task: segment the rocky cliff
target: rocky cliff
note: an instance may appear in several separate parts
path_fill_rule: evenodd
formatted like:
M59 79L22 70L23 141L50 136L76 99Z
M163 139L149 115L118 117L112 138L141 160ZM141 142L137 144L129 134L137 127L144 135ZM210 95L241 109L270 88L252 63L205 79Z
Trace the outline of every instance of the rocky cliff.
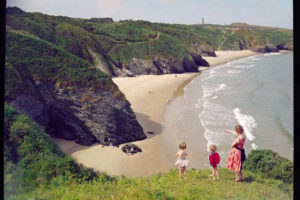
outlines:
M84 145L91 145L97 141L103 144L108 144L109 139L114 144L126 143L132 141L141 140L146 138L142 128L137 121L135 115L130 107L130 104L108 76L85 61L49 43L32 36L8 31L6 41L6 66L5 89L5 101L10 105L14 107L21 112L26 114L43 128L45 131L53 136L68 139Z

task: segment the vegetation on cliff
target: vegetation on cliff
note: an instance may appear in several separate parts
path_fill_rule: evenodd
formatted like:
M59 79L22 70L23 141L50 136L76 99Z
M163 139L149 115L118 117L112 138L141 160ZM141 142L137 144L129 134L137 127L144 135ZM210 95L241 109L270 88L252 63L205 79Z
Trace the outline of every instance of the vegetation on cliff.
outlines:
M6 36L6 68L5 91L5 95L6 99L12 98L17 94L19 95L23 93L30 93L34 95L34 91L30 91L31 87L28 86L28 81L24 80L30 80L43 82L44 81L56 84L62 87L71 89L72 85L87 86L94 90L102 88L113 93L117 96L125 99L124 95L119 91L117 86L112 81L110 77L99 69L92 67L90 63L73 55L62 49L50 43L28 34L17 31L7 31Z
M70 157L65 155L51 138L36 124L29 118L23 114L21 114L12 107L5 104L4 123L4 173L5 197L24 192L30 191L43 184L48 184L51 180L59 178L68 179L72 178L84 181L90 180L100 175L91 169L78 164Z
M104 20L90 20L57 16L51 16L39 13L28 13L15 7L11 8L7 8L7 26L13 29L26 31L40 38L67 50L72 53L94 64L95 60L89 52L90 49L102 58L111 71L126 68L134 58L147 60L155 58L160 58L170 60L175 60L192 59L191 53L203 55L213 55L213 50L233 50L252 49L256 50L266 46L275 47L279 45L287 46L292 49L293 43L293 34L292 30L277 28L254 26L235 26L207 25L189 25L173 24L153 23L145 21L140 21L126 20L115 22Z

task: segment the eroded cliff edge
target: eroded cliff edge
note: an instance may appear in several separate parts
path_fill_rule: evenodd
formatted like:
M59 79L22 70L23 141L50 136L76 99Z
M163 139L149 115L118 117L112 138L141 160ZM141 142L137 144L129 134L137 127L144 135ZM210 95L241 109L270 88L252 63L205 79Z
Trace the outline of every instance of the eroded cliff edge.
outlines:
M36 37L11 31L8 31L6 35L6 62L5 85L5 101L10 105L14 107L21 112L26 114L49 133L53 136L64 138L85 145L90 145L98 141L103 144L108 144L109 140L114 144L118 144L133 141L145 139L146 137L131 108L130 104L112 81L110 77L85 61L51 44Z

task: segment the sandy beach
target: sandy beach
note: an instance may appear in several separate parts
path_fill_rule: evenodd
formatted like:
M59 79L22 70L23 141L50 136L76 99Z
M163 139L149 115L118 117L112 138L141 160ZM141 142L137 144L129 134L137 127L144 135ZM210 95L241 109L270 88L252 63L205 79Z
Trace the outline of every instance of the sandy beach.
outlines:
M83 164L88 167L92 167L96 170L103 171L111 175L125 175L130 177L137 176L148 176L160 172L165 172L172 168L176 158L170 157L163 148L167 148L162 144L163 126L163 118L166 105L172 100L178 88L182 88L197 75L202 73L173 74L159 75L146 75L135 77L123 77L113 78L113 81L117 84L119 88L125 95L137 117L137 119L143 128L145 133L150 132L156 133L152 135L147 134L148 138L142 141L132 142L141 148L143 152L132 155L124 154L121 149L114 147L106 147L102 148L100 144L95 144L91 146L85 146L79 145L74 142L68 141L61 139L55 139L56 142L63 151L74 158L78 162ZM225 63L237 59L257 54L248 50L242 51L216 51L217 57L203 57L213 66ZM201 67L200 70L207 69L207 67Z

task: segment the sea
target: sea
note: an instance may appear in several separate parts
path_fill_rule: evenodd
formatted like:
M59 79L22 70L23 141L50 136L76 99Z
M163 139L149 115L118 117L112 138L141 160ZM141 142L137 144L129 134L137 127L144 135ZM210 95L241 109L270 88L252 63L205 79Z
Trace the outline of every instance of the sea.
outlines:
M227 129L234 130L235 125L239 124L243 126L246 137L246 142L244 147L247 154L256 149L269 149L288 159L293 161L294 120L293 113L293 52L286 53L276 53L260 54L236 60L217 66L211 67L207 70L203 71L188 84L183 87L183 92L171 101L167 107L164 117L164 136L163 145L168 146L170 157L178 150L178 144L183 141L186 142L191 166L195 168L204 167L209 167L208 157L209 153L209 145L214 144L217 146L217 151L221 157L221 162L220 164L223 168L232 143L235 137L232 133L228 133L223 130Z

